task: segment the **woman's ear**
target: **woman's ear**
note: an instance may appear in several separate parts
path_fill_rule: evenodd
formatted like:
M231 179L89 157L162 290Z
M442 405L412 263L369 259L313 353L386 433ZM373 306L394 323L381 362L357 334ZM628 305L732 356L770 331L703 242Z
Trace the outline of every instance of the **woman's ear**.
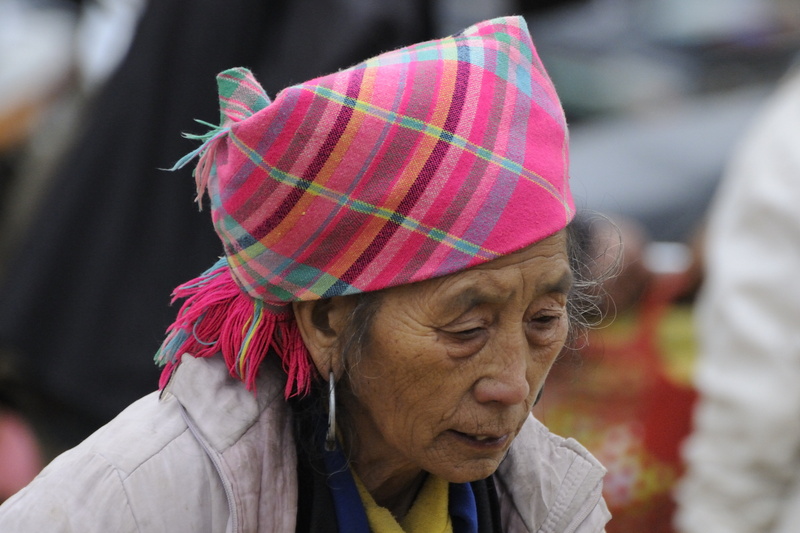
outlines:
M343 297L334 297L326 299L296 302L292 303L295 318L302 338L320 375L327 379L329 372L333 371L337 379L343 374L343 363L340 351L341 337L347 325L354 306L353 298Z

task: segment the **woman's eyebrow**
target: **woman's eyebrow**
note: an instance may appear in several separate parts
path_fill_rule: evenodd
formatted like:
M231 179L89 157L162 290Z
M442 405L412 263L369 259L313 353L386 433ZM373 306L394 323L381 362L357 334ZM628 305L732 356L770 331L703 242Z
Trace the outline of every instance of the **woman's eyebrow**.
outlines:
M488 291L480 287L468 287L453 295L442 299L444 306L453 309L464 311L486 304L501 304L505 302L513 295L514 291L506 291L502 290L494 291ZM536 291L537 296L555 293L565 295L569 293L572 287L574 280L572 272L568 270L564 272L562 276L555 281L542 284Z
M470 287L449 298L445 298L444 302L446 306L462 310L468 310L484 304L499 304L508 300L510 294L497 292L491 293L476 287Z
M540 294L558 293L563 294L568 294L572 288L574 281L574 277L571 270L567 270L557 281L544 285L541 289Z
M462 311L467 311L476 307L487 304L491 305L496 304L502 304L512 297L515 291L488 291L481 287L473 287L466 288L451 296L446 296L442 299L442 303L448 308ZM557 280L544 283L536 289L536 295L539 296L547 294L568 294L571 289L574 282L574 277L571 270L566 270Z

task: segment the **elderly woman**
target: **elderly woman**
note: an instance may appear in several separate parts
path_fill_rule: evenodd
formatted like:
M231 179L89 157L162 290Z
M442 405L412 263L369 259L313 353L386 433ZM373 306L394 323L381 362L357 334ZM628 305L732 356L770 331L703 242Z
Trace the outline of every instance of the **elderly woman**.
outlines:
M179 287L174 296L186 299L156 359L165 364L161 391L141 399L80 445L55 460L30 485L0 507L1 531L340 532L600 532L609 518L600 490L604 470L578 443L551 435L530 413L549 370L568 338L575 285L568 224L575 213L568 187L566 126L563 112L521 17L479 23L452 37L389 52L343 71L284 89L272 103L248 70L235 68L218 75L222 120L179 165L197 156L198 200L208 192L214 226L224 246L224 257L199 278Z

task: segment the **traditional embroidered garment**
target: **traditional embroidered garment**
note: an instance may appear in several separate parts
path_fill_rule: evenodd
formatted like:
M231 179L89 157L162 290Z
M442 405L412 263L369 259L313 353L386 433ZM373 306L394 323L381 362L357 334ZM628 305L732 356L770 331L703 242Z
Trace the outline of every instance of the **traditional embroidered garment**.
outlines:
M524 248L564 228L575 212L568 186L568 143L565 117L554 89L536 53L523 18L509 17L479 23L453 36L385 53L348 69L287 88L271 102L248 69L231 69L218 75L222 124L202 137L203 145L178 163L179 167L200 154L196 170L198 201L208 192L214 226L224 245L225 257L203 276L176 289L175 298L187 298L156 359L165 366L162 385L185 352L202 357L222 351L231 372L252 388L259 364L271 348L281 357L289 377L286 394L307 392L312 374L309 358L293 318L289 303L377 290L457 272Z

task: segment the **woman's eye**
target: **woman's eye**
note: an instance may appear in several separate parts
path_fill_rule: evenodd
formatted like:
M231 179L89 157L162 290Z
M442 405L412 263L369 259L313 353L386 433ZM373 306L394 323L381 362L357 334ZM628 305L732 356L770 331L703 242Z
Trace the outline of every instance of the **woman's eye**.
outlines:
M558 325L562 315L560 314L543 314L533 317L530 321L531 325L536 328L550 328L554 327Z
M461 340L470 340L476 338L482 334L485 328L479 327L475 327L468 329L450 332L450 334L457 338Z
M490 337L489 332L490 328L485 325L470 327L466 325L461 325L454 327L441 330L443 343L448 349L448 355L453 358L463 358L471 356L481 350Z

